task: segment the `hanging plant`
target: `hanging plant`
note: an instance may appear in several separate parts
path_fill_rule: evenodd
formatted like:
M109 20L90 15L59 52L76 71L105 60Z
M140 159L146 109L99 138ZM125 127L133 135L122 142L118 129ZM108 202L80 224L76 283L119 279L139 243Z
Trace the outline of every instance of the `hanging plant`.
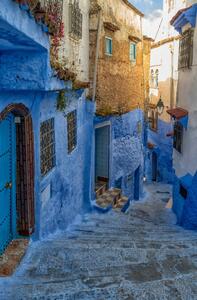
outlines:
M63 90L61 90L58 95L57 99L56 108L57 110L62 112L66 109L67 103L67 99L65 95L65 91Z

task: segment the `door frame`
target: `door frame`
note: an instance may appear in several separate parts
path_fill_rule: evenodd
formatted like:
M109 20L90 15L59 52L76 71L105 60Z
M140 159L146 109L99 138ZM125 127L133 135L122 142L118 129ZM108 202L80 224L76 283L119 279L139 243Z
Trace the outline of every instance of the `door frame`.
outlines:
M34 232L35 228L35 177L34 154L34 143L33 124L31 114L28 108L24 104L20 103L12 103L7 106L0 114L0 121L3 121L10 112L16 117L16 116L24 118L24 125L23 123L25 133L23 139L23 144L25 149L23 149L25 157L23 161L26 167L24 173L25 177L23 177L23 187L26 187L26 194L23 194L24 198L22 199L17 195L17 191L19 188L19 182L21 186L21 181L17 181L16 170L17 169L13 170L12 176L15 176L16 184L16 189L12 191L12 196L14 192L16 197L15 206L15 213L13 210L12 214L16 214L13 218L18 220L15 221L15 238L22 236L30 236ZM12 164L16 168L17 160L17 149L16 151L16 155ZM15 141L17 136L15 132ZM17 219L17 209L18 211L18 217Z
M112 185L112 181L111 183L112 177L112 172L111 168L112 164L112 142L111 122L109 121L104 121L106 122L99 123L94 126L94 149L93 154L94 152L93 167L93 193L94 193L96 178L95 173L96 175L96 158L95 160L96 154L96 129L97 129L109 126L109 160L108 164L109 170L109 189Z

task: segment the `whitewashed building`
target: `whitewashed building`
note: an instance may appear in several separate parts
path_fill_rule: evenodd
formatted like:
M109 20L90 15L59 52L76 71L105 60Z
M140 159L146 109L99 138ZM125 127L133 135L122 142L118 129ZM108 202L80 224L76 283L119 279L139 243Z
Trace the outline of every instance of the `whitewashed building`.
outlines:
M197 162L196 158L197 148L197 77L197 28L196 23L197 3L191 4L196 1L188 1L187 8L178 11L178 13L172 19L171 23L181 36L179 54L179 63L178 67L179 71L179 75L177 97L177 108L168 111L172 118L174 125L174 142L173 165L175 172L174 178L173 201L173 209L177 216L178 223L186 228L195 229L197 228Z
M178 64L179 34L169 22L179 9L183 8L186 4L184 0L167 1L163 0L163 10L162 17L152 44L151 50L150 73L150 82L149 111L148 115L149 119L148 146L147 174L148 180L157 181L161 181L171 183L172 181L172 159L173 145L171 136L172 128L170 117L166 111L171 108L175 107L176 103L176 99L178 75ZM158 111L158 103L163 106L159 107L161 111Z

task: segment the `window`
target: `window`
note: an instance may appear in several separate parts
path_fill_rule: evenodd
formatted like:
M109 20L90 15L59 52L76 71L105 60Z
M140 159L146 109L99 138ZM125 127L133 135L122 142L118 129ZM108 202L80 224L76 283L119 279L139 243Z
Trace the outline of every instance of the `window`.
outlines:
M174 139L173 146L178 152L182 153L182 149L183 133L183 127L181 123L177 122L176 122L174 126Z
M181 184L180 185L180 192L181 196L185 199L187 198L187 195L188 193L184 186Z
M153 109L149 111L149 128L154 131L157 131L158 129L158 114L157 109Z
M73 0L70 0L69 7L69 32L72 37L76 39L81 39L82 37L82 25L83 17L81 11L81 10L79 7L79 1L74 0L73 4L72 1Z
M68 153L70 153L76 148L77 142L77 111L75 110L69 113L68 112L67 119L67 123L68 141Z
M192 66L193 60L193 39L194 31L191 29L184 33L180 41L179 52L179 69L188 68L189 68Z
M55 149L55 139L54 122L54 118L52 118L48 120L41 123L40 128L40 143L41 163L41 175L43 176L47 174L55 165L56 164Z
M136 54L137 50L136 52L137 47L136 49L136 44L134 43L130 43L130 61L135 62L136 62Z
M106 55L112 55L112 38L106 37L105 38L105 51Z
M151 69L151 83L150 84L153 89L154 86L154 71L155 70Z
M158 88L159 82L159 72L158 68L155 72L155 88Z

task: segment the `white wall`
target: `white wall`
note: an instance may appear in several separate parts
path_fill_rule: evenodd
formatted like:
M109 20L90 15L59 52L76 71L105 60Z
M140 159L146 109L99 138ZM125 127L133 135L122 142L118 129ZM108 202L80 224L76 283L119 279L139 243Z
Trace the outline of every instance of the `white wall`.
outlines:
M174 152L174 167L176 171L177 177L182 176L189 172L193 175L197 170L197 28L196 26L194 36L194 47L193 54L194 52L193 67L189 70L180 71L179 77L178 92L178 103L177 105L189 111L189 124L188 129L184 131L183 144L183 153L179 154L175 149Z
M83 17L83 31L81 40L76 40L72 39L69 35L69 0L64 0L64 8L63 19L65 26L65 35L62 47L62 56L66 61L68 68L77 73L77 79L83 81L89 81L89 6L90 8L89 0L82 0L84 1L79 0L79 5L82 11Z

